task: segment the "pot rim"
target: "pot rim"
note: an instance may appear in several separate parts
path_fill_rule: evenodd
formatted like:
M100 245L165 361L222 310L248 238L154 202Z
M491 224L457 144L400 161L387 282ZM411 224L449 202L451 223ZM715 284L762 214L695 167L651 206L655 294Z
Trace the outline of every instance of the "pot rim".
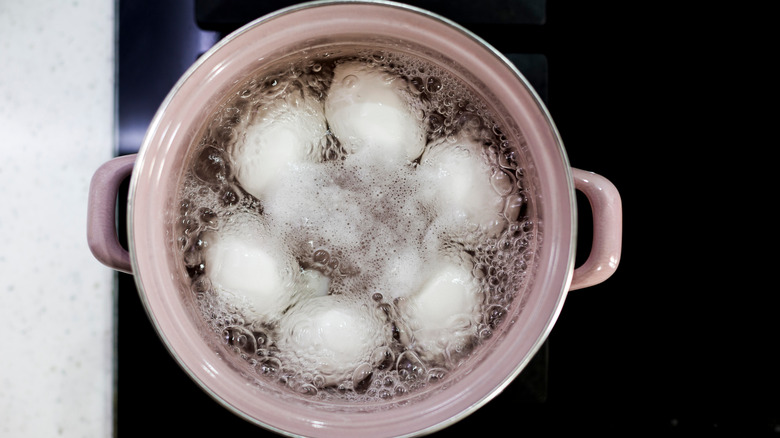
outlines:
M231 33L198 58L185 72L176 83L161 104L150 124L144 137L130 182L127 207L127 226L130 260L137 288L145 310L158 336L174 359L193 381L217 402L241 418L282 435L293 436L302 436L267 423L237 408L222 395L213 391L200 375L193 371L192 365L182 358L167 335L153 311L144 283L146 273L140 265L136 243L135 205L139 183L148 165L150 144L172 102L196 71L209 63L213 55L240 37L258 26L293 13L314 8L342 5L368 5L394 8L414 13L445 24L475 42L493 56L511 72L529 95L546 123L556 146L557 156L564 168L564 183L569 194L568 207L571 213L568 253L558 262L565 265L565 275L560 284L560 290L545 292L555 296L556 300L541 333L534 342L523 360L516 363L513 371L506 375L495 388L463 411L422 429L398 436L414 436L428 434L450 426L476 411L505 389L521 372L545 342L562 308L571 282L574 265L577 231L576 215L577 210L573 178L568 158L559 133L548 110L522 73L504 56L480 37L456 23L435 13L413 6L385 0L316 0L290 6L260 17Z

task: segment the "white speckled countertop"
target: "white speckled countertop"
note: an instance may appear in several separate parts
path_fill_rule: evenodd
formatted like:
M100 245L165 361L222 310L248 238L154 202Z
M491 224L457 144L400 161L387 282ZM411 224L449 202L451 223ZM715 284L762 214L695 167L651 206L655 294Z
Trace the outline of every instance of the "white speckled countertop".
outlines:
M113 363L113 272L93 259L85 239L88 184L95 169L114 154L114 2L99 0L56 1L0 2L0 124L2 159L0 163L0 233L3 239L0 258L0 437L104 437L112 435Z

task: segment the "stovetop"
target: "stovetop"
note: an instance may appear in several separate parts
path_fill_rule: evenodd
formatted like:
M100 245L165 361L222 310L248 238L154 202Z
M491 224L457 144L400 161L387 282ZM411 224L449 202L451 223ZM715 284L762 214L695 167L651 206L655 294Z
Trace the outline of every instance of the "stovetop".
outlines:
M646 77L636 73L646 62L661 63L664 57L650 57L646 45L634 45L638 12L621 4L535 0L426 0L406 2L438 13L463 25L505 54L520 69L544 100L563 138L572 166L603 174L618 187L624 202L624 253L618 272L604 284L570 293L559 318L543 348L521 375L491 402L457 424L433 435L442 437L463 434L501 434L506 423L514 435L547 436L557 433L647 432L662 435L738 434L742 436L780 433L780 381L759 364L753 375L732 364L751 361L751 357L721 362L716 341L690 335L703 332L688 312L702 307L700 299L686 295L691 282L670 285L662 269L652 266L659 242L643 228L652 220L636 206L650 196L648 179L636 173L657 143L648 132L637 133L635 119L649 115L648 101L636 102L630 95L646 86ZM172 2L120 0L118 34L117 154L135 153L155 111L178 78L200 55L223 36L252 19L293 3L289 1L200 0ZM133 436L148 433L152 424L156 434L207 436L211 433L276 436L239 418L217 404L185 375L163 347L147 318L130 275L118 274L117 297L116 435ZM579 195L581 247L589 247L589 211L586 200ZM582 263L586 254L578 249L577 260Z

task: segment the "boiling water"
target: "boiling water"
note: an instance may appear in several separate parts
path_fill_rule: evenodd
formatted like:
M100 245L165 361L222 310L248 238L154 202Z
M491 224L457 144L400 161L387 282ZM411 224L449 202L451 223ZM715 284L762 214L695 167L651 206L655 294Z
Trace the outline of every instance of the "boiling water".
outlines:
M259 72L240 87L213 116L193 154L182 183L176 231L179 252L204 318L230 349L256 371L258 379L267 379L316 399L362 401L397 398L443 380L494 332L526 281L536 237L523 169L517 158L517 147L505 134L488 106L447 71L402 53L357 50L348 53L326 52Z

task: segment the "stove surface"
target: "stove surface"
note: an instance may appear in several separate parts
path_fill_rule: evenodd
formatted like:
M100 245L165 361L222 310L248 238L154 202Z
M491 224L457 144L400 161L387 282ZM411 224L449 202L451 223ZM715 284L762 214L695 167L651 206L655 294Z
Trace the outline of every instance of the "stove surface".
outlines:
M644 18L645 11L622 4L533 0L488 0L481 2L430 0L409 2L453 19L478 34L514 62L544 99L566 145L571 165L604 175L618 187L624 202L624 253L616 275L600 286L570 293L559 318L542 350L524 372L492 401L462 421L431 436L500 433L498 427L508 423L518 435L547 436L556 433L650 433L679 436L720 434L757 435L780 433L780 385L774 361L766 361L762 351L777 348L776 342L760 345L754 353L731 354L723 351L720 343L730 335L715 313L721 311L716 301L693 292L704 286L689 271L676 266L655 266L666 255L653 232L651 214L640 204L656 195L646 175L655 170L648 162L658 140L649 134L643 120L658 114L652 102L654 71L647 64L663 62L645 32L663 25ZM185 69L222 36L252 19L292 3L278 0L260 2L204 0L169 2L119 0L118 105L118 154L135 153L154 112ZM159 434L204 436L210 433L277 436L240 419L216 403L187 376L167 353L147 318L130 275L118 274L116 432L121 437L148 433L152 424ZM582 249L589 246L590 213L585 198L578 195ZM587 254L578 249L577 259L581 263Z

